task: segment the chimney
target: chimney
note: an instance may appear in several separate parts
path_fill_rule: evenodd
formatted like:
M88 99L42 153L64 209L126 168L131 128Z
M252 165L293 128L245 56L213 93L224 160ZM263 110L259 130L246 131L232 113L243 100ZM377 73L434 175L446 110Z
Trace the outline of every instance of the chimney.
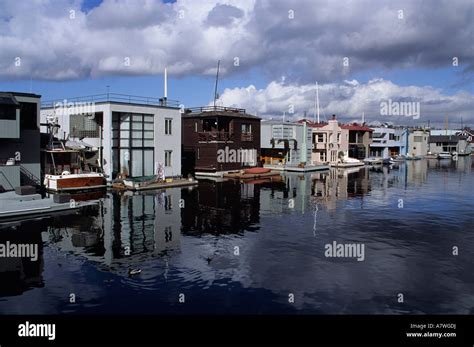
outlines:
M164 99L163 97L164 101L164 105L166 106L167 102L167 68L165 68L164 71Z
M332 116L332 120L336 120L336 116L334 113Z

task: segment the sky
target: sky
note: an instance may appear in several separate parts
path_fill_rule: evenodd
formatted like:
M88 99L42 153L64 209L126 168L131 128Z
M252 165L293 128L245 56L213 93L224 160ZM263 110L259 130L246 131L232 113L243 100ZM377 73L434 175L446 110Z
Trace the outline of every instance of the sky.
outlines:
M179 0L175 1L141 0L42 0L29 1L1 0L0 8L0 91L21 91L41 94L44 101L110 92L144 96L163 97L163 68L168 70L168 98L178 100L186 107L204 106L213 102L217 60L221 62L217 105L246 108L248 112L264 118L295 120L315 115L316 82L318 86L321 118L326 120L333 114L343 121L360 121L364 112L365 120L399 124L443 126L447 116L451 125L474 125L474 0L338 0ZM419 117L402 105L419 106ZM389 113L380 111L388 102L395 107Z

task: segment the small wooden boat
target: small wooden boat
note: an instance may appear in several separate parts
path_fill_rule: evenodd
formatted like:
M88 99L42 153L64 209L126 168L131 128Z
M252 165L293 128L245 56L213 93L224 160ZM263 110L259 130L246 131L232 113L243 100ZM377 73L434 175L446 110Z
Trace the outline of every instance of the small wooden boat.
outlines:
M447 152L440 152L439 154L438 152L437 159L451 159L452 157L451 153Z
M247 174L262 174L270 172L272 170L269 168L256 167L254 168L244 169L244 173Z
M106 179L102 173L87 173L71 174L68 172L64 172L60 175L45 175L44 184L47 190L59 192L60 191L67 191L88 190L104 188L106 187Z
M44 161L44 165L46 173L44 176L44 185L47 190L55 192L68 191L80 191L106 188L107 185L105 176L102 172L102 169L94 158L98 154L98 149L89 146L85 144L80 146L75 142L62 140L57 143L51 142L45 152Z

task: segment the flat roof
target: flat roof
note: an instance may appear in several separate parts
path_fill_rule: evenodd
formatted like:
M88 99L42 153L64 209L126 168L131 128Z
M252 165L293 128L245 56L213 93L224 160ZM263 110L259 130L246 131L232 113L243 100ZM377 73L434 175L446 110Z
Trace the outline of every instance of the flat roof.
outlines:
M0 105L14 106L18 107L19 105L19 104L14 96L15 95L13 95L9 93L0 92Z
M429 138L429 143L434 143L438 142L445 143L458 143L461 138L459 136L453 135L431 135Z
M261 120L261 118L247 113L245 109L231 107L215 106L207 106L203 107L190 108L186 109L181 118L202 118L213 117L220 116L218 117L240 118L257 120Z
M132 106L149 107L171 109L179 109L180 107L179 101L165 98L148 97L114 93L109 93L105 94L101 94L61 99L49 100L42 103L41 109L53 109L56 103L61 103L92 104L98 105L103 104L132 105Z
M2 91L0 94L10 94L15 96L26 97L37 98L41 98L41 95L36 94L32 93L19 92L11 91Z

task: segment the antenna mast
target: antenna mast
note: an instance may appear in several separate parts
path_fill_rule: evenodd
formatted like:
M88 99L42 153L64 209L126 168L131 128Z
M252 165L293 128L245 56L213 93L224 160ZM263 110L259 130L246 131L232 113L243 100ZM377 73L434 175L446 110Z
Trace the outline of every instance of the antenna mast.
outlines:
M216 105L217 94L218 84L219 70L220 64L220 60L218 60L217 68L216 79L215 85L214 102L214 108Z

